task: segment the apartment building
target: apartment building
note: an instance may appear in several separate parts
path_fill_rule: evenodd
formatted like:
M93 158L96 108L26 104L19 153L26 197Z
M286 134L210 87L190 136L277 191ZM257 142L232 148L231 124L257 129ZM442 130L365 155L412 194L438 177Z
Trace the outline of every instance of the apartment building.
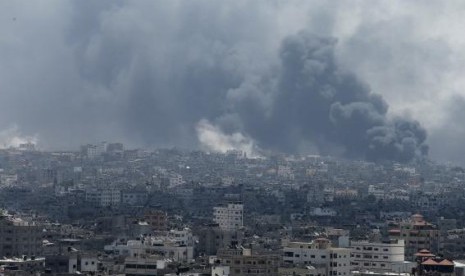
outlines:
M219 264L224 267L229 267L229 276L278 276L278 269L280 262L280 256L275 254L262 254L252 253L252 249L238 248L229 248L225 249L220 249L217 255Z
M158 257L154 256L139 256L137 257L126 257L124 263L124 271L125 275L142 275L140 276L149 275L154 275L152 276L160 275L159 272L166 268L166 261L162 260Z
M226 230L237 230L243 227L243 211L244 207L243 204L237 203L230 203L225 206L218 207L214 207L214 211L213 216L214 216L213 221L218 224L221 229Z
M38 256L42 256L42 233L40 228L33 223L26 222L19 218L17 218L7 214L0 214L0 257Z
M114 206L112 207L120 206L122 198L121 195L121 191L117 189L88 189L85 196L86 202L87 202L95 206L105 207L109 207Z
M432 252L437 252L439 248L440 237L439 232L436 226L426 221L423 216L419 214L414 214L410 219L399 222L394 228L389 230L389 239L403 239L405 242L405 259L409 261L414 260L414 254L423 249L426 249Z
M171 230L166 236L155 236L145 237L137 240L117 241L110 245L104 247L105 252L106 252L120 256L127 256L138 257L146 255L157 255L178 262L191 262L194 257L194 241L192 233L189 228L182 230Z
M154 231L166 231L168 227L168 221L166 212L165 212L158 210L149 210L144 213L144 220L151 226Z
M311 242L290 242L283 247L283 262L287 264L302 265L312 265L323 266L325 271L325 275L350 275L351 269L351 249L347 248L336 248L331 246L331 242L327 239L323 238L318 238Z
M218 249L222 248L226 248L232 244L241 244L244 237L244 232L241 230L223 230L216 224L199 227L195 234L198 238L198 243L196 246L196 251L200 254L213 255L217 254Z
M393 272L397 272L399 264L404 262L405 258L404 255L405 247L404 240L391 240L380 242L358 241L351 241L351 263L353 268L357 270L380 271Z

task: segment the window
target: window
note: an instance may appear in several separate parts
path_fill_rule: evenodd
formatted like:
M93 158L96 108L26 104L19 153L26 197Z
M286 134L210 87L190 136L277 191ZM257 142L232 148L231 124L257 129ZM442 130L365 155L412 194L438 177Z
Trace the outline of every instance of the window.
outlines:
M294 253L292 252L284 252L284 256L287 257L293 257L294 255Z

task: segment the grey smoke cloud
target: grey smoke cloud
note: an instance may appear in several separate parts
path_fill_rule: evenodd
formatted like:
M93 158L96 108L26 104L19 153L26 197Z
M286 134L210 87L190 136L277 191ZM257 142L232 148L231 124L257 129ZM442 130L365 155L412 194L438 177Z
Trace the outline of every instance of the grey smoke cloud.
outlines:
M300 32L284 39L280 51L281 66L270 75L265 76L260 84L254 86L246 85L242 88L246 91L234 92L243 95L255 95L260 91L263 98L273 98L272 103L266 107L260 106L263 101L258 97L242 98L236 103L238 116L244 131L257 140L260 146L287 152L303 152L309 144L318 149L320 153L333 154L335 147L343 156L373 160L393 160L407 162L418 156L427 156L426 132L418 122L401 117L391 119L387 117L388 106L381 96L373 93L353 74L337 66L334 55L337 43L335 39L313 35L307 32ZM257 109L261 113L256 115Z
M0 84L0 130L17 126L20 133L37 138L44 148L76 148L78 144L103 140L119 140L134 146L168 146L197 147L199 123L207 121L213 125L203 128L222 132L212 136L235 145L239 133L249 145L252 138L256 146L290 152L320 152L360 158L406 160L426 152L426 131L412 117L421 121L436 138L455 139L442 133L435 134L448 116L447 99L437 91L454 95L461 83L451 82L452 78L463 71L458 58L462 43L453 31L460 17L460 4L409 4L402 1L376 4L316 1L230 1L48 1L27 3L0 3ZM441 10L455 20L446 23L436 10ZM440 139L434 138L431 152L438 156L434 146ZM411 115L405 116L405 110L411 110Z

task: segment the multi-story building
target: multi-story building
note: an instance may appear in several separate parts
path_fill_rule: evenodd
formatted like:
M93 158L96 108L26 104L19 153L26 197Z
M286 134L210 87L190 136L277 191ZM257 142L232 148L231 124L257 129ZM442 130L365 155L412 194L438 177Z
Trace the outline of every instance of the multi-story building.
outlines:
M461 258L459 259L465 258L465 229L451 229L445 234L441 237L440 248L440 253L445 257L450 258L454 257L455 258Z
M167 218L167 214L165 212L157 210L153 210L145 212L144 216L144 220L151 226L154 231L166 231L168 228Z
M224 267L229 267L229 276L278 276L278 269L280 262L280 256L273 254L252 254L252 249L237 248L220 249L217 255L219 264Z
M79 253L70 254L69 257L69 273L75 273L79 272L90 273L98 271L99 265L98 267L99 262L96 255L90 254L85 254L78 252Z
M322 183L317 183L319 184L312 185L309 190L307 194L307 203L309 203L313 205L318 205L318 206L323 203L324 203L325 199L325 193L323 192L325 188L324 184Z
M44 271L45 258L41 257L38 258L34 257L28 257L30 258L24 257L18 258L12 257L14 258L6 258L0 259L0 268L1 266L0 273L2 275L36 275L39 273Z
M198 231L195 233L198 238L198 244L196 247L196 252L199 254L212 255L216 255L218 250L221 248L226 248L233 244L241 244L244 236L244 232L240 230L224 230L219 228L217 224L213 224L211 225L206 225L198 228Z
M103 207L109 207L114 206L112 207L120 206L122 198L121 197L121 191L117 189L88 189L90 190L86 190L86 195L85 197L87 202L93 205Z
M0 257L27 256L38 256L42 255L42 232L40 228L33 223L30 223L6 214L0 214Z
M389 230L389 239L401 239L405 240L405 259L409 261L414 260L414 254L418 252L419 250L426 249L432 252L438 252L440 239L439 235L439 231L436 226L424 220L423 216L419 214L414 214L410 219L399 222L395 228Z
M214 207L214 222L218 224L221 229L226 230L235 230L239 229L243 227L243 211L244 207L243 204L237 203L230 203L226 206L218 207Z
M229 276L230 274L230 267L228 266L212 266L211 271L211 275L216 276Z
M172 188L177 187L183 184L184 184L185 180L184 182L182 175L176 173L172 173L169 177L169 187Z
M54 274L65 274L67 273L74 274L78 273L93 274L99 270L99 261L96 255L92 254L84 254L80 252L68 252L64 254L54 255L49 255L45 257L45 268Z
M88 144L86 145L82 145L81 148L81 154L89 159L95 159L98 155L99 152L98 147L97 145Z
M380 187L378 187L374 185L369 185L368 188L368 195L372 195L373 196L377 199L384 199L386 195L386 194L385 190Z
M138 240L118 241L104 247L104 251L120 256L127 256L138 257L146 255L157 255L178 262L192 262L194 255L194 241L190 229L186 229L182 230L172 230L165 236L157 236L145 237Z
M139 190L123 190L121 194L121 202L123 205L138 206L142 206L146 204L148 199L148 195L147 191Z
M315 265L320 267L324 267L325 275L350 275L351 269L351 249L347 248L336 248L332 247L330 241L324 238L318 238L311 242L290 242L283 247L283 262L287 264L302 265Z
M396 272L397 265L404 262L405 258L404 255L405 245L403 240L391 240L387 241L381 242L357 241L351 241L351 263L353 268L357 270L380 271L385 271Z
M158 257L150 256L140 256L136 257L126 257L124 264L124 271L125 275L155 275L153 276L160 275L158 273L166 267L166 261L162 260Z

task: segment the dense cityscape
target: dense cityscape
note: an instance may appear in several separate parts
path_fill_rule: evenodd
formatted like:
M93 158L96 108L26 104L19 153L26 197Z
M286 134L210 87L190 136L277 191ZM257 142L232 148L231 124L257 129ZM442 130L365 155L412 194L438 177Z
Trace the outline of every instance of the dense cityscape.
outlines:
M0 276L341 276L465 276L465 119L465 0L430 1L258 0L0 0Z
M434 163L425 159L407 164L393 162L375 163L314 155L298 156L275 154L251 158L241 151L231 150L225 153L180 150L175 148L154 150L126 149L123 144L102 142L94 145L88 144L75 151L51 152L35 150L35 144L27 143L0 151L0 201L3 209L0 224L0 263L3 275L231 275L412 275L419 272L435 275L463 275L465 264L465 170L461 167Z

